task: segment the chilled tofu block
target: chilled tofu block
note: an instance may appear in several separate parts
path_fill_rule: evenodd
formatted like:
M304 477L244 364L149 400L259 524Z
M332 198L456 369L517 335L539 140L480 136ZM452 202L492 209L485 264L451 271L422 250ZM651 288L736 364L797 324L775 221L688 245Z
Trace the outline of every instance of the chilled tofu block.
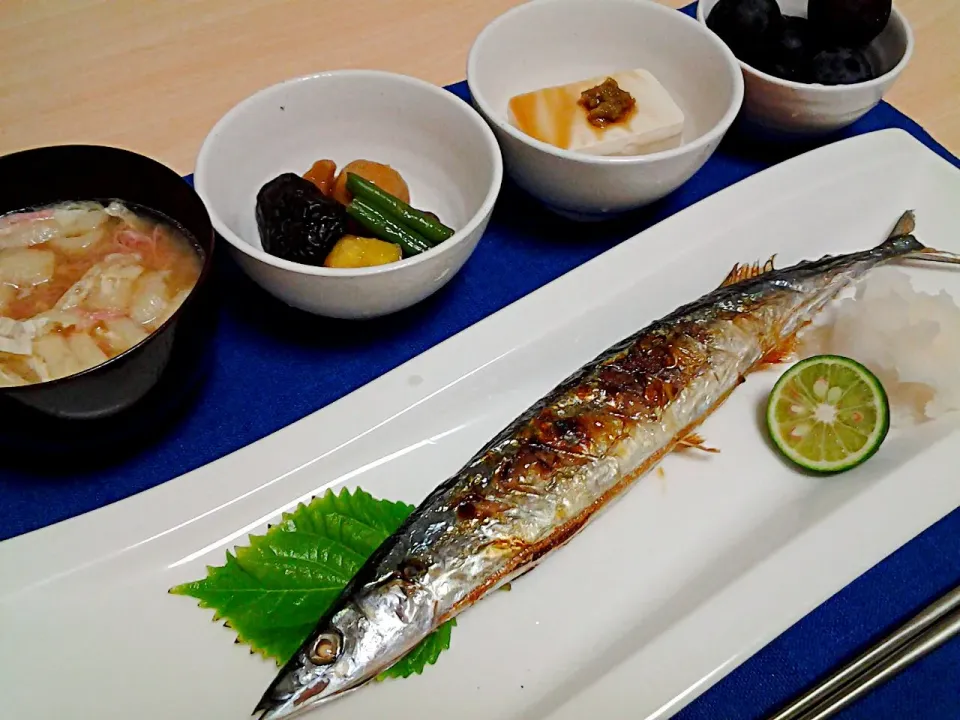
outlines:
M635 155L649 153L680 146L684 124L684 115L668 92L648 70L634 69L517 95L509 100L509 119L512 124L526 134L560 148L595 155Z

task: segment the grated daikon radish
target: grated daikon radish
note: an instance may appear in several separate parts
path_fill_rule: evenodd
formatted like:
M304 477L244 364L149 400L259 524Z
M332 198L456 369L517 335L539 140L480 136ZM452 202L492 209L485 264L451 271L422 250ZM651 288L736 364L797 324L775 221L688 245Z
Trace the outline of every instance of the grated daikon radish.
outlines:
M946 291L935 294L916 291L907 273L894 267L876 269L858 285L853 297L840 299L827 308L801 337L800 356L807 357L818 354L836 354L854 359L872 371L885 387L891 406L891 424L903 426L933 420L960 408L960 375L956 370L960 352L960 307Z

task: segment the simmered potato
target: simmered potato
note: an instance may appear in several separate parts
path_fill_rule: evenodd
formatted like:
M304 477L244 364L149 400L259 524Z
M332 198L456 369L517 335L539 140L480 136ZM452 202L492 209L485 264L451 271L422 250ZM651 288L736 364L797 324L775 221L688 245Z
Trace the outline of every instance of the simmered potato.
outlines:
M354 173L376 185L384 191L398 198L406 203L410 203L410 198L408 186L399 173L388 165L366 160L354 160L343 167L337 177L333 193L334 199L347 206L352 198L346 187L347 173Z
M377 239L356 236L347 234L340 238L327 256L324 263L324 267L335 268L355 268L381 265L399 261L402 257L401 248L397 245Z

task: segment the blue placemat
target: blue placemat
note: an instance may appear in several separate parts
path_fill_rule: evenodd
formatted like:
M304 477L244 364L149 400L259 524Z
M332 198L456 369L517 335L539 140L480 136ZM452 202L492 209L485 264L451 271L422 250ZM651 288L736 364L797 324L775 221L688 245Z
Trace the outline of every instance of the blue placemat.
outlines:
M552 216L506 182L486 236L462 271L439 293L414 308L386 319L360 323L323 320L286 308L248 281L222 252L212 277L222 298L214 370L193 409L151 449L108 470L62 478L40 477L0 470L0 541L112 503L199 467L286 426L337 399L651 225L725 187L812 146L768 149L732 135L689 183L659 203L615 222L584 227ZM758 719L884 631L960 580L960 511L955 511L799 622L681 713L682 720L721 720ZM954 642L914 666L895 680L840 716L848 720L960 719L960 643ZM938 154L960 167L960 163L915 123L885 103L830 141L891 126L905 129ZM467 86L460 82L449 90L466 99Z

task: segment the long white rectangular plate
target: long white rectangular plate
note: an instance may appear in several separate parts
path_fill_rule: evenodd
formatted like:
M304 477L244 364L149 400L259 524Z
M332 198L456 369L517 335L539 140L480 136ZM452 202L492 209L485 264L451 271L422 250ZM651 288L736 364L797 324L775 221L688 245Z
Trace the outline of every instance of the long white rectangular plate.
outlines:
M716 286L733 263L778 255L779 264L872 246L882 239L902 210L916 208L919 237L929 245L960 252L960 173L902 131L887 130L844 141L784 163L714 195L622 244L313 415L214 463L119 503L0 544L0 696L4 717L240 720L248 715L277 669L233 642L233 635L189 598L167 595L170 586L196 578L284 510L324 489L358 485L381 497L417 503L513 417L608 345ZM757 415L777 372L757 373L706 423L702 432L721 455L672 455L596 522L507 593L496 593L462 615L450 650L422 676L376 684L316 711L316 717L344 720L376 717L493 718L668 717L833 593L960 504L954 454L944 440L956 426L946 422L892 434L872 461L840 477L819 480L792 471L768 448ZM911 268L917 286L960 294L960 271Z

